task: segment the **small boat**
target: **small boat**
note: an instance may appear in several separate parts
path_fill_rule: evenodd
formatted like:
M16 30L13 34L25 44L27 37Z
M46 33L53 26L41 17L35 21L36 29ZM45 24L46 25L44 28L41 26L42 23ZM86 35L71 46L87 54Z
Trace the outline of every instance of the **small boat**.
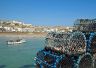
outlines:
M11 40L7 41L7 44L20 44L26 42L24 39L17 39L15 40Z

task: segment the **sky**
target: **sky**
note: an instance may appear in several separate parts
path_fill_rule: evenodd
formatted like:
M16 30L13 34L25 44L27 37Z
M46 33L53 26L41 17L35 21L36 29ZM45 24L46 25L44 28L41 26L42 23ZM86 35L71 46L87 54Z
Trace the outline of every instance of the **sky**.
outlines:
M38 27L38 25L43 26L73 26L74 21L77 19L83 18L86 19L84 18L92 19L96 18L96 0L0 0L0 19L3 20L3 19L7 20L5 19L10 20L15 20L19 21L24 22L27 24L37 25Z

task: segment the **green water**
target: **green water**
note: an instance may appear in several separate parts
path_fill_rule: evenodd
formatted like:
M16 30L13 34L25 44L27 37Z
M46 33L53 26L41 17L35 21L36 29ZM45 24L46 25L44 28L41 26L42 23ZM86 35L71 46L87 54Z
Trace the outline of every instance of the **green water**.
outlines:
M36 52L43 48L44 46L44 38L38 38L28 37L24 37L24 40L25 38L27 42L25 43L20 44L16 45L7 45L7 44L6 40L7 41L10 39L15 39L15 37L0 37L0 68L35 68L34 65L34 58L36 54Z

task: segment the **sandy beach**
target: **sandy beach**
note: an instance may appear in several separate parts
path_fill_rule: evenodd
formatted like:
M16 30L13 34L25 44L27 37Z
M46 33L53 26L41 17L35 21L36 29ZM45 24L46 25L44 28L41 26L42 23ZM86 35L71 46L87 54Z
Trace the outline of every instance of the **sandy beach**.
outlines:
M13 36L17 37L15 36L26 37L44 37L48 34L45 32L35 32L31 33L25 32L0 32L0 36L4 37L2 36L10 37L8 36L15 37Z

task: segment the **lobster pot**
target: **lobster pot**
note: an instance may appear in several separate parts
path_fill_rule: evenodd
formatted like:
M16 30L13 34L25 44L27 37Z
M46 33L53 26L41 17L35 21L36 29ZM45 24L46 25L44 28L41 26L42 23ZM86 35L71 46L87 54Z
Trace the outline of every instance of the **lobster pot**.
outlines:
M54 36L50 38L47 37L46 42L47 47L51 47L53 49L58 51L62 51L63 53L72 54L81 53L85 52L86 48L86 39L83 33L81 32L69 32L65 33L55 33L55 36Z
M92 55L89 53L85 53L87 54L84 54L80 56L79 57L78 62L77 60L78 64L78 67L76 68L94 68L94 63Z
M67 36L71 34L69 33L58 33L54 32L56 33L51 32L53 33L48 33L47 38L46 36L45 42L47 47L51 47L56 48L57 46L59 50L59 47L62 47L63 49L64 45L66 46L69 40L68 39L69 36Z
M73 32L72 34L71 32L70 40L68 46L68 48L69 52L67 53L75 54L79 53L77 54L84 53L86 50L86 40L85 35L81 32Z
M96 19L77 19L74 24L74 30L85 31L85 32L88 31L89 32L96 31Z
M90 42L91 52L96 53L96 33L91 33L89 40Z

